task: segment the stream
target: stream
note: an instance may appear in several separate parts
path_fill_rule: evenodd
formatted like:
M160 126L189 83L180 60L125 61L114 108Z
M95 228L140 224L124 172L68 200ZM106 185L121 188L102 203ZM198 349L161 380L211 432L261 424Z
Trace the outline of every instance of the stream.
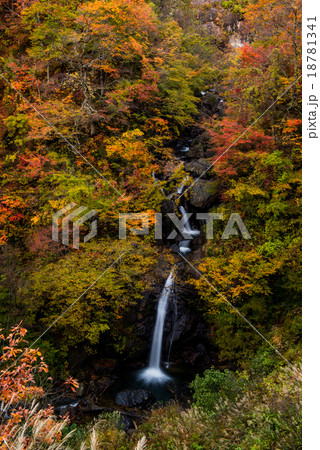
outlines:
M185 367L183 363L176 364L170 364L170 355L176 331L177 307L174 296L175 278L181 264L175 264L167 278L158 300L148 364L144 369L133 371L121 379L121 389L147 389L157 401L165 402L188 391L188 385L195 375L195 371ZM192 252L192 240L200 235L201 231L190 224L188 210L188 203L183 195L185 188L191 177L196 178L197 174L191 172L194 170L187 170L188 161L191 168L190 162L196 164L203 160L193 155L190 159L188 155L194 142L199 136L185 136L175 147L176 159L178 164L183 164L189 174L179 186L175 194L179 197L178 208L182 216L183 230L171 246L172 250L182 255L186 255ZM173 316L172 332L166 361L163 354L163 347L164 331L169 302L173 302L175 312ZM201 93L202 97L215 96L217 104L217 110L211 113L221 115L223 101L214 89ZM171 193L168 197L163 188L162 192L175 208ZM153 172L152 174L155 184L160 183ZM199 209L203 211L204 207ZM203 172L200 166L201 173Z
M200 317L188 305L184 296L180 297L175 282L178 271L183 275L183 262L177 262L172 268L157 299L156 313L153 319L147 315L146 319L139 322L135 318L133 323L137 330L137 335L143 337L145 345L149 345L149 356L146 367L142 366L142 355L137 359L129 357L129 364L124 360L115 371L104 370L91 381L95 387L84 388L85 396L79 395L80 399L77 403L73 400L68 406L76 409L75 417L87 410L90 414L104 410L118 410L132 408L131 411L144 410L151 405L165 403L174 398L182 402L191 398L189 386L195 375L211 365L213 357L207 342L206 326ZM212 203L212 195L202 190L212 182L207 175L198 185L195 198L186 198L183 194L186 185L190 185L190 178L197 179L203 172L203 167L209 166L210 148L205 148L205 131L194 125L189 131L174 144L177 164L184 164L185 171L189 173L177 189L175 194L167 195L163 187L161 189L171 210L175 211L177 206L182 218L183 228L170 245L173 252L186 256L194 250L195 243L199 244L201 222L196 222L197 229L192 219L190 223L188 211L207 211ZM210 90L216 99L216 110L210 114L221 114L221 99L214 90ZM159 181L152 172L155 185L159 185ZM145 314L145 307L143 303L140 310ZM142 334L139 335L139 327L143 326ZM191 295L187 293L187 302ZM152 340L148 341L148 336L152 336ZM178 204L173 200L179 198ZM210 94L202 93L203 97ZM172 362L169 360L172 353Z

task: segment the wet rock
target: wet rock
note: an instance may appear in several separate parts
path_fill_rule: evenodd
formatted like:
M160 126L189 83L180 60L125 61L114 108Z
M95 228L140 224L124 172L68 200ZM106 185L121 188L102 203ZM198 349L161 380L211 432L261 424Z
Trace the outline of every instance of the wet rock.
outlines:
M203 96L202 101L202 108L206 114L211 115L216 114L220 116L223 114L223 101L221 97L219 95L209 91Z
M186 309L178 311L180 312L179 313L175 326L174 339L174 341L180 340L181 336L189 332L192 326L194 318L191 316L191 312Z
M87 388L85 389L86 393L92 395L96 398L98 398L113 382L114 384L114 379L105 376L100 378L94 375L94 379L91 379L88 384Z
M201 180L197 180L190 190L190 204L195 207L200 209L204 209L209 207L213 205L215 200L215 196L217 192L217 182L213 181L209 181L200 179Z
M185 170L190 173L191 173L192 176L202 176L202 178L207 178L208 176L208 172L211 165L211 163L204 159L200 159L197 161L192 161L188 163L185 164Z
M144 408L150 405L154 402L154 398L151 392L141 389L136 390L128 390L122 391L117 393L115 400L115 404L119 406L132 407Z
M88 393L92 393L95 392L96 388L96 384L94 380L90 380L88 386Z
M188 154L188 158L192 158L197 159L203 158L205 153L211 146L211 135L206 131L197 136L192 142L190 146L190 149Z
M190 148L190 150L188 156L190 158L203 158L204 154L204 147L202 143L198 140L196 141L198 142L194 142Z
M79 412L82 413L93 413L103 411L106 409L104 407L98 406L95 403L95 399L90 396L88 396L80 401L79 404Z

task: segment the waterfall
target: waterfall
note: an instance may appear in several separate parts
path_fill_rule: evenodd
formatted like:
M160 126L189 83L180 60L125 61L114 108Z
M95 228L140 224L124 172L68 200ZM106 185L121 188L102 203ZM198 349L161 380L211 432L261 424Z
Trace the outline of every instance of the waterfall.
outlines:
M155 327L154 331L150 356L149 365L141 374L141 378L148 382L161 382L170 378L162 371L160 366L161 362L163 332L168 302L171 292L174 280L174 270L173 268L166 281L165 285L162 291L158 302L157 311L157 315Z
M188 233L189 236L198 236L200 235L200 231L198 230L193 230L190 225L189 220L186 220L185 224L184 225L186 233ZM185 209L183 206L179 206L180 211L183 217L185 217L187 214Z
M185 186L184 185L183 183L178 187L177 192L178 194L182 194L183 191Z
M161 367L162 344L163 338L163 333L168 302L172 289L174 281L174 274L175 268L173 268L167 279L158 301L156 321L153 336L149 362L148 367L141 372L139 376L140 379L147 383L156 383L163 382L171 378L164 373ZM190 245L192 237L200 235L200 231L192 229L188 220L185 220L184 229L190 239L186 239L180 242L179 246L179 250L182 255L191 252ZM176 193L182 194L185 186L185 182L189 180L187 176L178 188ZM167 367L169 366L170 353L175 330L173 330L172 338L169 348ZM187 213L184 207L180 205L179 208L183 218L186 218ZM189 147L185 147L180 151L185 152L189 151ZM153 171L152 176L155 182L158 183L158 182Z
M170 367L170 358L172 346L175 335L176 328L177 314L178 316L177 304L175 296L174 296L173 300L174 306L174 320L173 324L171 337L169 347L167 361L165 365L166 369Z
M179 252L184 255L190 253L191 251L190 244L191 240L184 240L179 243Z
M162 347L162 341L164 324L166 313L168 300L170 295L173 282L173 270L172 270L166 282L158 302L157 315L156 323L153 336L153 340L151 349L149 367L159 370L160 368L161 353Z

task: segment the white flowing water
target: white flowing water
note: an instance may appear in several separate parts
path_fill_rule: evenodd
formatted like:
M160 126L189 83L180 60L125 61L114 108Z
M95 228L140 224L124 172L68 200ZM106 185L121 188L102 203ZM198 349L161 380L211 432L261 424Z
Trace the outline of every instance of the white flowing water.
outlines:
M178 194L182 194L182 193L184 189L185 185L183 183L178 187L177 192Z
M189 220L186 220L185 225L184 225L186 233L188 233L189 236L198 236L200 235L200 231L198 230L193 230L190 225ZM185 208L183 206L179 206L179 208L183 218L188 216L187 215Z
M155 382L162 382L168 380L169 378L161 369L160 365L161 363L162 346L163 332L168 302L173 284L174 280L174 268L170 274L166 281L165 285L162 291L158 302L156 322L153 337L149 365L141 374L140 377L145 381L150 383Z
M167 308L168 302L171 292L174 280L174 270L173 268L166 281L165 285L162 291L158 302L156 322L154 330L149 363L148 367L141 372L139 376L140 379L147 383L161 383L171 378L164 373L161 367L162 344L163 336L163 332ZM192 229L188 220L186 220L184 226L184 230L191 239L181 241L179 245L179 250L182 255L191 252L190 245L192 237L200 235L200 231ZM176 193L182 194L188 177L182 183L178 188ZM179 208L183 218L187 218L187 214L185 209L183 206L179 206ZM169 359L172 343L171 341L168 358L167 367L169 366ZM189 151L189 147L185 147L180 151L185 152ZM155 176L154 172L151 173L156 183L158 181Z
M191 240L184 240L179 243L179 252L183 255L187 254L191 252L190 244Z

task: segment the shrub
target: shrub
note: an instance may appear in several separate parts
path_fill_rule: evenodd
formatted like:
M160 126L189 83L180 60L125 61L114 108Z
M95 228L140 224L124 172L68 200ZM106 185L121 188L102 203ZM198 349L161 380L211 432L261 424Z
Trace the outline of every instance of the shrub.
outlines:
M243 392L245 385L245 380L239 378L232 372L228 370L222 371L216 370L212 368L205 371L203 377L197 375L195 379L191 384L191 388L195 391L193 396L197 406L203 408L206 412L211 413L215 411L218 404L222 404L226 400L231 400L235 401L239 395Z

